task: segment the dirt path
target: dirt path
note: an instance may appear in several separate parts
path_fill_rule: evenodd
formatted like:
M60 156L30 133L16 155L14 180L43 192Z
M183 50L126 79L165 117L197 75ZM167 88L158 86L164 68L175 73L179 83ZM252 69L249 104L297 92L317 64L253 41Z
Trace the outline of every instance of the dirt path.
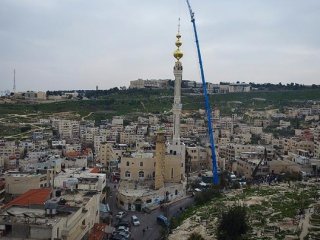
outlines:
M90 112L89 114L81 118L83 119L80 120L84 121L85 119L86 118L92 115L94 112Z
M310 218L312 210L310 212L310 209L305 210L307 211L303 219L301 219L299 226L301 226L302 230L300 236L299 235L300 240L303 240L306 235L308 234L309 230L308 230L310 226Z

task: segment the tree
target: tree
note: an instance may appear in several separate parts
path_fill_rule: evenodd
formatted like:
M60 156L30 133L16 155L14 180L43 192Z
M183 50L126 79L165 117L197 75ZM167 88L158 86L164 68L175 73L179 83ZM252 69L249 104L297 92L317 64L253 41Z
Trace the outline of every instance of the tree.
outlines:
M247 208L243 206L237 205L233 205L235 206L230 207L227 212L223 212L220 217L217 232L217 239L220 240L240 240L245 239L244 236L248 231L250 227L249 228L247 213Z
M201 234L194 232L188 237L188 239L186 240L205 240L202 236Z

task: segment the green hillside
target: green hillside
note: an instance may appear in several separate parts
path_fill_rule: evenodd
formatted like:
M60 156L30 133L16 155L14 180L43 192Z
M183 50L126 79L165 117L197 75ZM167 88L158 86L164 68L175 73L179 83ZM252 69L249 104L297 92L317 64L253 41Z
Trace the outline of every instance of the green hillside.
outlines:
M70 100L62 102L31 104L0 104L0 115L7 114L53 113L60 112L78 112L82 117L94 111L91 117L95 119L108 118L114 115L122 115L130 113L142 112L146 112L158 113L170 110L173 102L173 91L163 90L133 90L128 91L121 91L103 96L98 99L92 100ZM295 106L303 106L307 100L320 100L320 89L311 89L309 90L283 91L271 92L261 92L239 93L220 94L210 95L211 106L216 106L221 109L222 114L228 114L232 112L241 112L245 110L249 107L260 108L270 107ZM204 99L202 95L191 95L186 93L182 95L183 110L195 110L200 108L204 108Z

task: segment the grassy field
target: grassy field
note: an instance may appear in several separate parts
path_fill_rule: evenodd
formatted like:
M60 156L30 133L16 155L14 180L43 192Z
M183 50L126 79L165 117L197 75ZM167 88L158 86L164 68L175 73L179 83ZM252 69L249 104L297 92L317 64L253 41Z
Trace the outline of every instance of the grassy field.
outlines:
M293 182L290 187L284 183L273 186L264 185L258 186L248 186L241 190L233 190L216 198L202 205L195 205L187 210L176 219L174 219L175 227L180 226L172 233L178 232L183 228L182 232L189 232L193 231L194 227L205 222L206 233L211 236L216 234L218 219L222 212L227 210L228 206L239 205L243 205L247 207L249 218L249 222L251 229L246 239L263 239L267 240L276 239L285 239L285 236L294 236L297 240L300 233L299 227L299 212L304 209L308 209L312 204L316 204L317 202L319 188L318 184L306 184L298 182ZM320 218L319 214L312 214L312 220L313 228L309 231L317 234L320 229L316 224L320 224ZM191 224L182 226L186 219L191 220ZM264 233L264 237L256 237L259 231ZM172 239L176 239L178 235L174 235Z

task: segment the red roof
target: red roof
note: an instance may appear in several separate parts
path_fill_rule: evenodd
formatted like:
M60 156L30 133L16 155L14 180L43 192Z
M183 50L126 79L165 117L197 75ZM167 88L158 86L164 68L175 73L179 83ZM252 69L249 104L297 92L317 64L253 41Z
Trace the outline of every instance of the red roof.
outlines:
M104 230L107 225L108 224L100 223L102 224L95 223L93 229L92 227L92 231L91 231L89 236L89 240L102 240L106 234Z
M50 197L52 190L49 188L43 188L39 189L32 189L26 192L20 196L14 199L5 206L5 208L7 208L13 206L13 205L18 206L28 206L32 204L33 205L43 205Z
M100 169L98 167L94 167L94 168L90 170L90 173L100 173Z
M75 151L71 151L66 153L65 152L65 156L70 158L74 158L79 157L81 156L81 152Z

